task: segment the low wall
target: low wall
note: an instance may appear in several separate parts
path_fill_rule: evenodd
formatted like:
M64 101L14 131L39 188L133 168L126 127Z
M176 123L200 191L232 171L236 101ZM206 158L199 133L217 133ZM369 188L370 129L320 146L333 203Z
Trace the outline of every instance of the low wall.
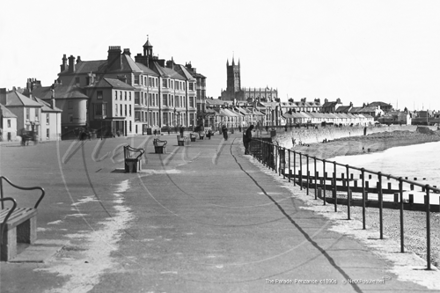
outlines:
M329 126L321 127L315 128L311 127L307 128L293 128L285 130L283 129L277 129L277 133L273 140L283 147L291 149L293 145L292 139L295 139L296 144L301 143L309 144L323 142L324 139L331 140L353 136L364 136L365 127L361 126L345 126L341 127ZM372 126L366 127L366 134L399 131L416 131L418 125L396 125L384 126ZM437 127L425 127L423 128L428 128L433 130Z

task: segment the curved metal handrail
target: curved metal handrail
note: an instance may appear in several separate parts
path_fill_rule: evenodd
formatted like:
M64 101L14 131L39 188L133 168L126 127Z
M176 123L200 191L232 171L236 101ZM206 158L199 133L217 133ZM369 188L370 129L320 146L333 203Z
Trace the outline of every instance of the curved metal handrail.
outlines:
M16 208L17 204L15 200L12 198L9 197L5 198L1 198L0 200L2 203L3 206L3 202L8 200L11 201L12 201L13 205L12 207L6 216L2 224L0 233L0 244L3 244L3 235L4 231L7 221Z
M167 141L161 140L157 138L156 137L153 141L153 143L155 146L159 146L157 144L158 142L164 144L160 146L165 146L167 143Z
M34 207L36 209L45 195L45 191L44 188L40 187L25 187L19 186L13 183L7 178L4 176L0 176L0 193L1 197L0 199L3 199L3 187L2 180L4 180L10 184L11 186L21 190L35 190L37 189L41 191L41 194L39 198ZM4 205L2 200L2 209L4 209Z
M127 158L127 153L126 153L127 151L132 152L137 152L141 153L135 158L138 159L145 153L145 150L142 148L134 148L129 145L125 146L124 147L124 157Z

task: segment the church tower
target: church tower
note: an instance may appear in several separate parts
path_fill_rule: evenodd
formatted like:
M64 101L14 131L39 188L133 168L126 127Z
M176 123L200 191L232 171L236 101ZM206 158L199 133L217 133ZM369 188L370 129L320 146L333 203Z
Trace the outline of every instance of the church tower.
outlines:
M229 61L227 59L227 65L226 63L227 69L227 85L226 92L231 95L233 95L241 90L241 86L240 67L240 61L238 61L238 65L235 65L234 56L232 59L232 65L229 65Z

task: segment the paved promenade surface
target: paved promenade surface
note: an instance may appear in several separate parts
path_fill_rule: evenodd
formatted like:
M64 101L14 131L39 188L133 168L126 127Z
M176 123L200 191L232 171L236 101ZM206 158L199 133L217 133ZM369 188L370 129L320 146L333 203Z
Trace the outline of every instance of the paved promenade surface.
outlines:
M1 292L324 292L406 292L428 291L428 288L414 282L401 280L392 272L393 264L373 251L371 247L352 237L334 231L332 221L320 214L305 208L304 192L295 187L285 188L287 183L262 167L252 157L244 155L240 133L235 133L225 142L218 134L210 140L198 140L185 147L178 147L175 135L160 137L168 141L166 154L155 154L151 137L117 138L104 140L51 142L25 147L13 143L1 145L1 174L20 184L28 186L43 185L47 194L40 206L38 218L38 234L40 251L30 252L16 262L1 263ZM142 146L146 148L146 159L141 173L127 174L123 172L123 158L121 146L127 143L135 147ZM29 195L21 196L18 204L31 205L34 199ZM421 266L417 273L426 273L427 278L438 275L438 271L425 272ZM55 254L45 256L53 247L58 247Z

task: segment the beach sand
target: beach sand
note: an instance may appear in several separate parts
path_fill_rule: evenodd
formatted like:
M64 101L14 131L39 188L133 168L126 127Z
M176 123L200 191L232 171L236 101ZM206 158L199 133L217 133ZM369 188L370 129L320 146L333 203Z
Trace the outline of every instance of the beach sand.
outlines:
M400 131L377 133L364 136L350 137L343 138L327 142L328 143L317 143L306 146L294 146L293 150L319 158L324 159L329 159L339 156L364 154L370 152L380 152L393 147L410 145L440 141L440 131L436 130L426 134L417 131L413 132L409 131Z
M370 152L379 152L394 147L440 141L440 132L439 130L426 133L405 131L399 131L380 133L356 137L350 137L334 140L327 143L318 143L307 146L295 146L293 150L323 159L330 159L339 156L364 154ZM407 251L412 251L423 259L426 259L426 212L405 211L404 215L405 231L405 246ZM431 261L434 266L440 266L440 213L431 213ZM396 241L400 242L400 219L398 210L384 209L384 232L386 238L390 238ZM366 208L366 214L367 228L378 231L379 227L379 209L375 208ZM351 207L352 217L362 222L362 207Z

